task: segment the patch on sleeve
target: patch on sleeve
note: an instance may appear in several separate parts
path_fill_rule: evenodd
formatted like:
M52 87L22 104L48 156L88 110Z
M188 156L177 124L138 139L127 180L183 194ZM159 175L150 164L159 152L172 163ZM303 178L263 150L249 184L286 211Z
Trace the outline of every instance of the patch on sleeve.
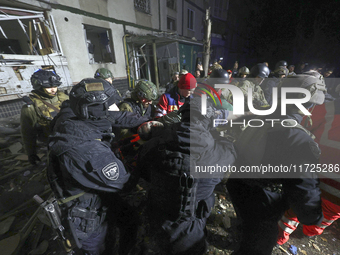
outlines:
M113 180L113 181L118 179L119 175L119 167L117 163L115 162L113 162L109 164L102 169L102 172L106 179Z
M319 159L321 152L321 151L317 143L313 141L310 141L309 143L309 147L312 153L315 157L315 158Z

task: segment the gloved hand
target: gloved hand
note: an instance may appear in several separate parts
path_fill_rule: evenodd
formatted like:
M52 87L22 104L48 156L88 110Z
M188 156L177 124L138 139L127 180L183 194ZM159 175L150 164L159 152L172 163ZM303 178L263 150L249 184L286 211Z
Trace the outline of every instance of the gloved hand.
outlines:
M28 158L29 162L33 165L36 165L38 161L41 161L39 157L35 154L31 154L33 155L29 155Z

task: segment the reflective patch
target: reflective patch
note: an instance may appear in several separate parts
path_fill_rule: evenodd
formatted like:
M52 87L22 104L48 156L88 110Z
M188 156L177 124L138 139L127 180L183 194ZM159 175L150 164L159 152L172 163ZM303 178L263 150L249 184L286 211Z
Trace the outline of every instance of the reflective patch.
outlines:
M110 180L117 180L119 176L119 167L117 163L115 162L113 162L109 164L102 169L102 172L105 177Z
M315 142L310 141L309 143L309 147L311 150L311 151L316 158L319 159L321 152L321 151L317 143Z
M104 91L104 87L102 83L98 82L95 82L91 83L86 83L85 86L86 91L90 92L91 91Z

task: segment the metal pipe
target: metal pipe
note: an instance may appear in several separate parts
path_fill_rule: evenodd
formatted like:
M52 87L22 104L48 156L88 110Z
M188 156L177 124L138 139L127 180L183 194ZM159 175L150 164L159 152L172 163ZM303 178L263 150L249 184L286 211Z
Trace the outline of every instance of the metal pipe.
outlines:
M158 69L158 63L157 59L156 44L154 39L152 45L153 49L153 53L154 63L155 77L155 81L157 88L157 92L159 92L159 84Z

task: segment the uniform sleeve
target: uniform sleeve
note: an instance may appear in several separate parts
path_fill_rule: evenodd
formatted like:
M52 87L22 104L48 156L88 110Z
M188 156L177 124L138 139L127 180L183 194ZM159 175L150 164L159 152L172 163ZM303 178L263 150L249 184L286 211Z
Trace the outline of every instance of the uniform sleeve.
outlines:
M168 102L167 98L165 94L163 94L160 98L158 103L156 107L155 118L161 117L167 114Z
M93 141L95 142L89 141L81 146L88 149L77 148L72 149L60 156L60 165L64 172L64 179L69 176L73 179L66 182L71 183L75 181L81 185L87 188L100 191L113 192L117 192L123 190L125 184L129 181L130 175L126 170L122 162L118 159L110 149L105 146L101 145L101 142Z
M37 116L33 106L30 106L24 105L21 110L20 122L22 139L26 153L29 155L37 154L36 148L37 132L35 128L35 126L38 120L38 116Z
M132 112L124 111L109 111L109 116L110 114L112 124L114 127L121 128L133 128L138 126L144 123L145 122L149 121L149 118L147 117L141 116L138 114Z

